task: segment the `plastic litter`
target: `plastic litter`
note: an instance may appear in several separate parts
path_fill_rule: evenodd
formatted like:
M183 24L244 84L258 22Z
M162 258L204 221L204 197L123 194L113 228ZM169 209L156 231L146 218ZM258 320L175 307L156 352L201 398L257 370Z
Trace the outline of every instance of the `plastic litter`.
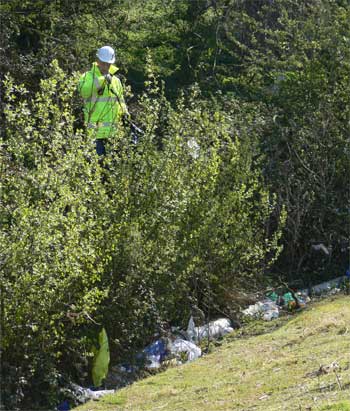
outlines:
M322 243L318 244L315 244L310 247L316 251L323 251L326 255L330 255L329 249Z
M107 333L104 327L99 334L98 339L99 347L95 349L95 354L93 359L92 368L92 377L93 383L95 387L99 387L102 383L102 382L107 376L110 359L109 347Z
M223 318L210 322L202 326L196 327L192 315L188 324L187 332L188 338L191 341L199 342L204 339L214 339L222 337L227 334L233 332L233 328L231 326L230 319Z
M138 367L132 365L126 364L122 365L120 365L120 366L116 368L121 372L130 374L134 373L138 371Z
M301 308L305 308L306 306L311 300L308 296L308 295L301 292L298 292L295 294L298 301L299 307Z
M137 379L137 376L140 370L144 367L147 369L159 369L164 361L169 360L173 357L176 359L175 364L192 361L200 357L202 353L200 348L196 346L193 342L184 339L178 336L171 336L171 337L159 339L149 345L136 355L135 359L140 363L140 367L127 364L116 365L112 367L107 379L108 384L119 388L127 385ZM186 359L184 362L184 355Z
M187 141L187 145L189 150L189 153L193 159L197 159L199 157L200 153L200 147L195 138L193 137Z
M198 359L202 354L202 352L200 348L196 346L193 342L189 341L179 338L178 338L173 341L169 340L168 345L168 349L170 353L171 354L175 356L175 358L179 359L181 358L181 354L184 353L187 355L187 361L189 362Z
M97 400L104 396L108 394L111 394L115 392L115 390L102 390L94 391L90 389L87 389L86 392L87 396L88 394L89 399L96 400Z
M243 315L248 316L256 318L261 318L266 321L271 321L271 320L279 317L279 308L277 304L273 301L269 299L266 299L253 305L250 305L247 309L243 310Z
M339 292L342 286L346 285L346 279L350 279L350 268L345 275L326 282L321 283L312 287L309 289L303 289L293 293L289 291L280 296L275 290L266 295L268 298L253 305L251 305L246 309L242 311L243 315L257 318L261 318L268 321L279 317L279 307L291 309L298 308L304 308L310 301L309 294L313 295L332 294Z
M267 294L266 293L266 297L274 302L280 307L286 308L290 310L292 310L298 308L300 304L298 299L295 293L290 291L285 292L282 294L275 291L273 291Z
M291 292L287 292L282 296L283 304L284 307L290 309L288 310L292 310L298 308L298 300L296 297L295 298Z
M265 296L277 304L280 305L280 298L281 298L279 294L274 291L273 291L269 293Z
M308 295L320 295L328 293L336 293L340 291L342 285L346 279L346 276L341 276L329 281L321 283L312 287L308 289L301 290L302 293Z
M57 406L57 411L70 411L70 409L71 409L68 401L66 400L64 401Z
M345 276L349 281L350 279L350 266L346 271Z
M146 347L143 351L144 357L145 355L146 364L146 368L152 369L161 367L161 362L162 362L166 356L167 352L167 346L166 342L162 339L159 339L150 345Z
M107 387L112 387L118 389L126 386L132 383L138 379L140 369L138 366L126 364L118 364L120 365L115 365L111 367L107 377L106 378L105 383Z
M85 403L89 400L98 400L102 397L108 394L111 394L115 392L115 390L100 390L94 391L89 388L84 388L76 384L72 384L71 386L75 399L81 403Z

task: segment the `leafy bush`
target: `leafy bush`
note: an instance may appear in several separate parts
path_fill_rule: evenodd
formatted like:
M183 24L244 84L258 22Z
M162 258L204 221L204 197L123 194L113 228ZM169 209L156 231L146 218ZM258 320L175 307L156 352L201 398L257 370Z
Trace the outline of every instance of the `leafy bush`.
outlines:
M28 406L33 404L25 402L27 397L40 401L56 393L57 377L65 366L69 366L70 360L89 349L81 335L77 339L76 328L89 322L106 292L100 282L106 258L102 248L103 240L103 215L101 207L105 193L99 192L101 171L89 143L81 131L74 132L74 118L71 113L71 106L75 88L75 78L66 79L65 74L54 64L52 77L41 82L41 89L31 102L24 86L17 86L8 78L5 84L7 90L6 127L6 137L2 143L1 160L2 177L1 186L1 240L2 328L3 372L9 368L16 370L12 384L20 390L11 406L21 403Z
M102 160L94 153L93 135L75 128L74 107L76 76L67 77L54 61L51 67L52 77L41 81L39 91L31 101L25 88L7 78L6 136L2 142L1 161L2 180L1 195L1 295L3 343L2 352L6 385L4 400L9 407L18 408L55 405L58 387L70 380L83 380L94 334L103 324L109 336L113 363L145 345L153 335L173 323L184 325L194 304L206 311L211 299L219 300L221 309L235 306L229 296L232 291L250 288L253 282L261 280L265 269L279 253L279 219L283 223L284 213L275 216L275 202L262 181L257 139L265 118L257 107L228 100L224 110L214 101L210 105L202 99L198 88L179 98L175 106L170 105L155 77L150 63L147 91L140 100L138 120L145 132L137 145L131 144L128 130L120 128L116 137L108 143L108 155ZM276 229L269 229L271 221Z

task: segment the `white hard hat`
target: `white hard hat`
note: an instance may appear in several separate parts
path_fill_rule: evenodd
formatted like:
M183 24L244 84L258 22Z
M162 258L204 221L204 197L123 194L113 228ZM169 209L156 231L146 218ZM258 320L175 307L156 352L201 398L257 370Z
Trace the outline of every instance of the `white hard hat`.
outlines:
M111 64L115 62L115 52L113 48L109 46L104 46L99 49L98 50L96 55L100 61L108 63L112 63Z

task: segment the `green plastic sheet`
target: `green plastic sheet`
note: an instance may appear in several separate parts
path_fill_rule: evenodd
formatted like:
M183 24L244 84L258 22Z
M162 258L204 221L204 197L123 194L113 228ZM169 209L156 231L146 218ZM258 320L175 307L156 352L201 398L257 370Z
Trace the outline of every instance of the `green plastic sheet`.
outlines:
M104 327L99 334L98 338L99 348L95 350L95 354L93 359L92 370L92 377L93 383L95 387L99 387L102 383L102 382L106 377L108 372L108 368L110 360L110 356L108 339L107 334Z

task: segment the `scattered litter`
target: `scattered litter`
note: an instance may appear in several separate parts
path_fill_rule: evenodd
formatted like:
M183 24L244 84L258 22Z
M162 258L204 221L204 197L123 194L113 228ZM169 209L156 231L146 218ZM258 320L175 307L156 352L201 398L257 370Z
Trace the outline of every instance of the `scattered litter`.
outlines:
M171 329L171 334L173 337L174 338L180 338L186 340L188 339L187 332L179 327L172 326Z
M299 307L301 308L305 308L307 304L311 301L310 296L309 298L307 294L300 292L298 292L295 294L298 301Z
M180 338L176 338L173 342L170 338L169 340L168 345L169 352L177 358L181 363L181 354L184 353L187 355L187 361L189 362L195 360L201 356L202 354L201 349L192 342Z
M71 405L74 407L80 404L86 403L87 401L92 400L98 401L102 397L108 394L112 394L116 391L115 389L103 390L95 390L88 388L82 387L75 383L71 383L71 384L63 389L66 399L59 404L56 409L58 411L68 411L71 409Z
M182 331L178 328L173 328L171 337L161 338L149 345L136 355L136 360L143 360L146 369L158 369L165 360L173 361L177 364L193 361L201 357L203 351L195 344L205 339L216 339L234 331L228 318L221 318L201 326L196 327L192 315L188 324L187 331ZM254 304L242 311L243 315L270 321L279 317L280 309L285 308L291 309L299 307L303 308L310 302L309 293L316 295L327 293L332 293L340 291L340 287L350 281L350 267L344 276L316 285L309 289L300 290L296 292L288 291L283 294L273 291L267 294L265 299ZM112 367L108 375L108 386L120 388L129 384L136 380L142 367L122 364ZM99 387L101 381L105 378L108 367L109 359L108 338L103 328L99 336L99 347L95 355L95 372L94 385ZM103 390L95 391L88 388L83 388L76 384L72 384L69 391L73 396L75 402L85 403L89 400L98 400L105 395L114 393L115 390ZM339 387L341 384L336 371L340 369L338 363L334 362L327 366L322 366L316 371L307 374L304 376L318 376L329 373L334 371ZM70 405L66 399L57 407L57 411L70 411ZM268 398L269 394L265 394L258 399L263 400Z
M334 294L340 291L342 285L345 281L346 280L346 276L341 276L329 281L321 283L312 287L308 289L301 290L301 292L307 295L321 295L326 293L330 294Z
M193 137L187 141L187 145L189 150L189 154L191 155L193 159L197 159L199 157L200 153L200 147L195 138Z
M214 339L222 337L227 334L233 332L233 328L231 326L230 319L223 318L210 322L202 326L196 327L192 315L188 324L187 333L188 339L192 341L199 342L204 339Z
M146 347L143 351L143 353L145 356L146 368L153 369L159 368L161 365L161 363L165 358L167 354L167 342L163 339L159 339L150 345Z
M139 379L140 367L132 365L126 364L120 365L115 365L111 367L105 381L105 387L119 389L131 384Z
M153 369L160 368L163 361L167 360L170 357L175 356L181 364L183 362L181 356L182 352L186 355L187 361L192 361L200 357L202 353L200 348L196 346L193 342L177 337L170 338L166 338L160 339L156 341L144 349L142 353L145 357L145 367L149 369Z
M95 387L99 387L102 383L102 382L106 377L108 372L108 368L110 359L109 346L107 334L104 327L99 334L98 339L98 348L94 348L95 354L93 359L92 370L92 379Z
M98 400L102 397L108 394L111 394L115 392L115 390L99 390L95 391L90 389L91 388L84 388L76 384L71 384L71 387L76 400L80 402L80 403L84 403L88 401L89 400Z
M262 395L260 398L259 396L259 400L264 400L269 398L269 395L267 394Z
M283 294L282 298L283 300L283 306L287 307L288 309L292 309L296 308L297 304L296 298L295 298L291 292L286 292L288 293Z
M285 308L283 309L293 310L297 308L302 308L306 306L306 303L310 301L307 295L300 292L296 292L288 291L281 295L275 291L266 294L266 297L276 303L280 307Z
M196 327L194 323L193 317L190 317L188 328L186 333L175 329L177 335L173 335L167 338L161 338L149 345L136 355L136 360L143 361L145 369L159 369L165 360L171 360L174 356L177 364L187 362L194 361L202 355L202 351L195 343L209 337L211 339L219 338L233 331L230 320L223 318L213 321L201 327ZM129 365L118 365L112 367L107 379L109 385L114 384L119 387L127 385L140 370L139 368ZM187 339L183 338L186 334Z
M266 321L270 321L279 317L279 308L277 304L273 301L270 299L266 299L253 305L250 305L247 309L243 310L243 314L254 318L261 318Z
M340 371L340 367L338 363L335 361L328 365L321 365L319 369L315 371L307 373L304 377L317 377L323 375L328 374L332 372L337 373L335 372Z
M346 271L345 275L348 280L350 280L350 266Z
M66 400L64 401L57 406L57 411L70 411L70 409L71 409L68 401Z
M332 362L331 364L327 365L323 366L325 365L320 366L320 368L318 372L320 374L327 374L331 372L334 372L340 369L340 367L338 363L336 362Z
M341 287L347 287L347 282L350 283L350 268L345 275L323 283L314 286L309 289L303 289L296 292L288 291L283 294L276 292L275 290L267 293L265 299L254 304L242 311L243 315L255 318L259 318L268 321L279 317L279 312L280 308L292 310L299 308L305 308L307 304L311 301L309 295L315 295L319 296L323 294L335 294L341 291Z
M310 247L316 251L323 251L326 255L330 255L329 249L322 243L318 244L315 244Z

